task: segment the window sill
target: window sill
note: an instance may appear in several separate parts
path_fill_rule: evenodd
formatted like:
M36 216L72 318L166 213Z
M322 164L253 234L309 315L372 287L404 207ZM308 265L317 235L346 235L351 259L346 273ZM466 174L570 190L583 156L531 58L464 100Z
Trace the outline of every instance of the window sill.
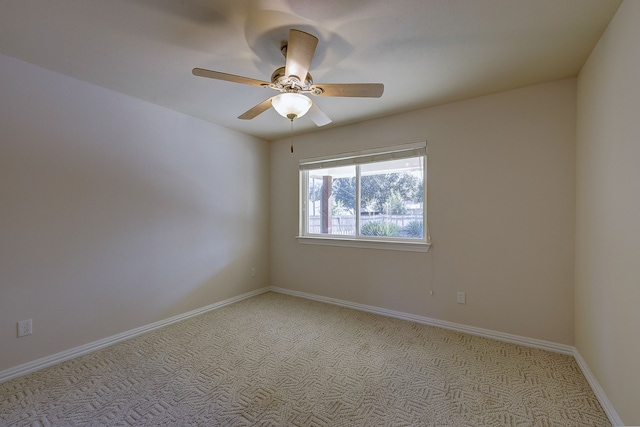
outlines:
M428 252L432 243L426 243L422 241L418 242L406 242L379 240L357 239L353 239L341 237L328 237L306 236L296 236L298 243L303 244L319 245L362 248L417 252Z

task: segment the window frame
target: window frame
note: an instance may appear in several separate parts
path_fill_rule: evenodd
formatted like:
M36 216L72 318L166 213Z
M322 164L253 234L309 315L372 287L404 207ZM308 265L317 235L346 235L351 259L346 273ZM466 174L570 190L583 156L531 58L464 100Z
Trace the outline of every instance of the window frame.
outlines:
M365 248L420 252L427 252L431 245L427 219L427 160L428 156L426 141L416 143L399 145L368 150L304 159L300 159L299 168L299 229L296 238L299 243L304 244ZM360 196L361 177L359 165L376 163L382 161L399 158L413 158L422 156L423 184L423 235L421 239L401 237L373 237L360 235L360 219L361 215ZM342 165L355 165L356 175L356 195L355 199L356 235L320 234L314 234L308 233L308 222L307 207L309 188L309 170L322 169L329 166L336 167Z

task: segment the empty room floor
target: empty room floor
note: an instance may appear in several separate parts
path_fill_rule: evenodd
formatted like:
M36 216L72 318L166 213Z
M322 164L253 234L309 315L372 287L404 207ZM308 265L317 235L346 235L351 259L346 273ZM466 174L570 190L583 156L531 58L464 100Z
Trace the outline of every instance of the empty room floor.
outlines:
M268 292L59 364L0 384L0 426L52 426L98 425L121 426L403 426L604 426L610 423L572 356L530 348L281 294Z

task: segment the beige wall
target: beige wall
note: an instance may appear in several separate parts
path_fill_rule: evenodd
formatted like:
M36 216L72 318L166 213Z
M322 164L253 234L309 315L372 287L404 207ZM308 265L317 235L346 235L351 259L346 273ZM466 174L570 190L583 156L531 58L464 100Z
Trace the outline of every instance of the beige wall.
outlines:
M268 143L148 103L45 70L6 56L0 56L0 311L0 371L4 369L233 297L268 284ZM16 339L16 321L33 318L33 335ZM251 279L250 268L257 268L257 278Z
M573 313L575 185L575 78L530 87L295 137L295 154L289 153L289 138L272 143L271 150L271 284L289 289L565 344L573 344ZM298 228L298 160L303 158L411 142L428 140L428 213L433 245L429 254L366 249L302 245L295 240ZM456 304L456 290L467 292L467 305ZM331 103L338 100L322 99L322 107L331 115Z
M640 1L625 0L581 72L578 80L576 276L576 347L587 363L623 421L628 425L640 425L640 370L637 365L640 358L640 92Z

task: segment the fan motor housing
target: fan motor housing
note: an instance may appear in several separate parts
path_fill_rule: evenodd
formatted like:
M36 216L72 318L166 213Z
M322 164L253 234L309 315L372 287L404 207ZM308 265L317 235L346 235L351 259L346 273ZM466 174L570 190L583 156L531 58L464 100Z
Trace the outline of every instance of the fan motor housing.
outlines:
M287 77L285 73L285 67L280 67L273 72L271 76L271 82L277 87L282 89L286 91L309 90L313 83L312 76L308 72L304 82L299 81L296 77Z

